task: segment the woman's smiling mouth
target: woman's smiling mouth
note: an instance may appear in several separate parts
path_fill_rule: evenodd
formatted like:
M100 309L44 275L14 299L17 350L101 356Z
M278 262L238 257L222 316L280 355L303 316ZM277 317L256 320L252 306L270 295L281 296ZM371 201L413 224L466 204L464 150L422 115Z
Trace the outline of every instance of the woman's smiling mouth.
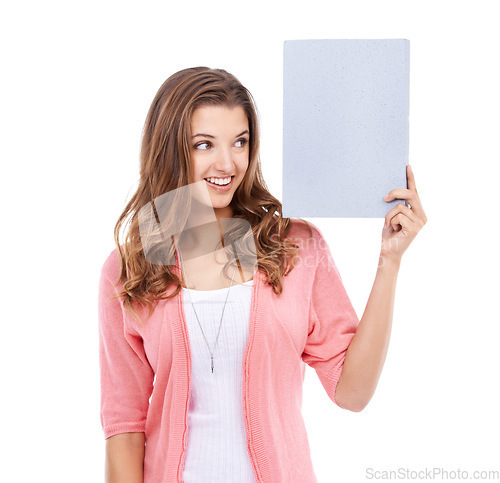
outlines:
M234 176L230 176L232 177L220 178L216 177L204 178L207 183L209 186L217 191L228 191L231 187L233 183Z

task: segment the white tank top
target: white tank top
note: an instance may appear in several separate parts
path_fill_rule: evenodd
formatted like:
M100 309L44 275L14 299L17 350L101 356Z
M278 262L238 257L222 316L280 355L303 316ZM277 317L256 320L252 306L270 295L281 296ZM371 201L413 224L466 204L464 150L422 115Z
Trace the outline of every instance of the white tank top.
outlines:
M188 415L187 448L183 473L183 483L256 483L247 447L246 434L242 403L242 372L244 351L247 343L253 280L240 284L234 284L229 288L207 291L200 291L183 288L183 298L191 350L192 367ZM215 345L224 303L229 289L228 295L217 345ZM209 345L209 349L193 310L191 299L195 306L195 309ZM212 374L210 351L214 353L214 371Z

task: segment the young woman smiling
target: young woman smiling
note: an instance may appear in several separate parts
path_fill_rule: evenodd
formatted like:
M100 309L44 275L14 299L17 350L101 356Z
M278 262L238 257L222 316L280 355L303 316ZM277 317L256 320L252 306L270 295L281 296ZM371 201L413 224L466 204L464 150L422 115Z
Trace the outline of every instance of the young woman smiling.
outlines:
M384 362L390 337L396 281L402 255L426 221L411 169L407 168L408 189L393 189L385 199L407 199L412 208L399 204L387 214L376 278L361 322L354 311L321 230L302 219L283 219L281 204L266 188L259 161L259 131L255 106L249 92L235 77L223 70L198 67L180 71L167 79L156 94L146 119L141 150L140 185L115 225L116 248L107 256L102 268L99 288L99 329L101 384L101 421L106 441L106 479L108 483L145 482L316 482L301 408L305 363L314 368L330 399L341 408L360 412L373 396ZM157 223L150 234L140 223L148 209ZM130 222L123 245L119 241L119 230L130 215ZM229 250L241 241L241 260ZM177 236L165 236L175 224ZM169 203L159 203L167 193Z

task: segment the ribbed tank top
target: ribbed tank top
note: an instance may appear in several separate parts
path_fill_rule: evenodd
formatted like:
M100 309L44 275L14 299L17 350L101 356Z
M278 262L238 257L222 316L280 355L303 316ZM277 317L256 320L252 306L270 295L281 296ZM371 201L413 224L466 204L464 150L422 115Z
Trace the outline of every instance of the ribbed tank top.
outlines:
M183 288L184 307L190 342L192 361L192 367L188 416L187 449L183 473L183 483L256 483L247 447L242 401L242 372L244 351L247 343L253 280L240 284L234 284L229 288L206 291L201 291ZM215 343L219 329L223 306L228 295L217 345ZM210 351L192 307L191 300L195 304L195 309L209 345ZM214 354L214 373L211 372L210 349Z

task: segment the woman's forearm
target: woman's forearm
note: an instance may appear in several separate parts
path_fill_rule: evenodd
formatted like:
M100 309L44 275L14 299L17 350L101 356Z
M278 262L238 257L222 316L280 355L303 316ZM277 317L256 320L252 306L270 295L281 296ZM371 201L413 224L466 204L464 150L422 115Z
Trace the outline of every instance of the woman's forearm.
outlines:
M355 334L347 350L342 372L336 388L335 399L341 407L354 411L360 411L367 405L374 393L385 361L389 343L392 324L395 293L398 272L401 262L381 255L374 283L365 310Z
M106 450L105 479L106 483L143 483L143 471L145 447L145 436L142 431L141 433L122 433L111 437L106 440Z

